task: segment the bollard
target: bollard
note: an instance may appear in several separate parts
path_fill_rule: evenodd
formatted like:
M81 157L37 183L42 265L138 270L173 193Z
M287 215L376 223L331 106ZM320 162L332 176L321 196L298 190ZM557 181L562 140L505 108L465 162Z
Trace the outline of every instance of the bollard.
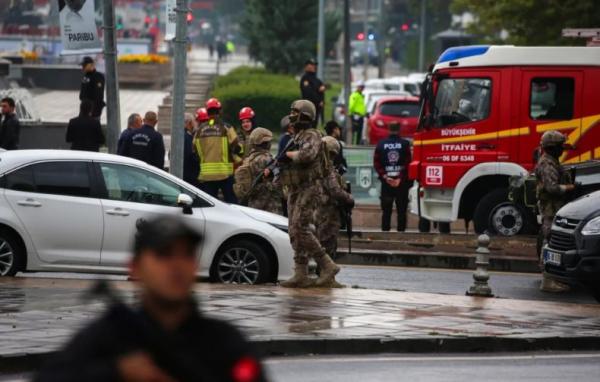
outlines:
M476 250L476 270L473 275L474 283L465 294L470 296L493 297L493 294L491 288L488 284L489 276L488 270L489 262L489 254L490 252L488 248L490 244L490 237L486 234L478 235L478 246Z

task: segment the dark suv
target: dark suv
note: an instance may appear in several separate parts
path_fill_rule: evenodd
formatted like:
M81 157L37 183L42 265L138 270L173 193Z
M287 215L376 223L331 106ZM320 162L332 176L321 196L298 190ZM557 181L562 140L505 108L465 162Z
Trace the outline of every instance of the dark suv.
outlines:
M554 220L548 244L544 247L543 252L544 267L547 273L557 280L568 283L580 283L590 289L596 299L600 302L600 190L579 198L561 208Z

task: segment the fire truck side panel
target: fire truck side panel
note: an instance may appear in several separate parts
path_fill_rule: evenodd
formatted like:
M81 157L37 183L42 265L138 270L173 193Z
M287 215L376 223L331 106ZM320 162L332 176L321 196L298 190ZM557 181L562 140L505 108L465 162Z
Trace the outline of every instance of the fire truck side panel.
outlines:
M437 79L434 83L436 123L415 133L413 162L408 171L417 181L411 191L411 211L433 221L450 222L462 217L468 220L482 216L482 204L504 203L499 190L507 189L509 176L524 174L534 169L534 154L538 148L541 135L547 130L559 130L567 136L567 143L574 146L560 158L564 164L600 158L600 105L598 91L600 87L600 66L563 65L563 62L589 60L599 53L578 49L578 57L563 57L559 51L539 48L536 52L556 61L556 65L542 66L542 59L520 48L499 47L483 51L476 56L459 59L457 65L441 60L436 67ZM515 54L514 59L524 63L519 65L479 66L472 64L461 66L463 63L485 62L487 53L495 60L506 60L507 54ZM524 64L528 59L536 65ZM503 213L512 213L508 207ZM526 227L527 223L522 223L520 227Z

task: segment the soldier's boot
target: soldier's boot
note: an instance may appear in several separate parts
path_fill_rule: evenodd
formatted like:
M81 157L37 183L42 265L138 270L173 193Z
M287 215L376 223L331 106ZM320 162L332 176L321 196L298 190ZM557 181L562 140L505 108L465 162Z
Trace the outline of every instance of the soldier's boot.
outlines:
M322 287L330 284L335 281L335 277L340 270L340 267L335 264L329 255L326 254L321 257L315 259L320 269L320 274L318 278L315 283L315 286Z
M542 281L540 288L541 291L555 293L559 293L566 292L570 290L570 286L552 279L552 278L548 277L544 271Z
M294 275L289 279L279 284L283 287L288 288L306 288L310 287L314 285L314 280L308 277L308 264L296 264L295 266Z

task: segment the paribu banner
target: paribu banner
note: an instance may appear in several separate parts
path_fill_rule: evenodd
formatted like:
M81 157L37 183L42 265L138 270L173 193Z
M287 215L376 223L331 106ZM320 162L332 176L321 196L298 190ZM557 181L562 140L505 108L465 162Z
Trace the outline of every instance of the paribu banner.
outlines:
M166 0L166 26L165 37L164 37L166 41L170 41L175 38L176 30L176 25L177 15L175 10L176 8L176 0Z
M63 46L62 54L76 54L96 52L101 52L101 45L95 20L94 0L57 0L61 30L61 38Z

